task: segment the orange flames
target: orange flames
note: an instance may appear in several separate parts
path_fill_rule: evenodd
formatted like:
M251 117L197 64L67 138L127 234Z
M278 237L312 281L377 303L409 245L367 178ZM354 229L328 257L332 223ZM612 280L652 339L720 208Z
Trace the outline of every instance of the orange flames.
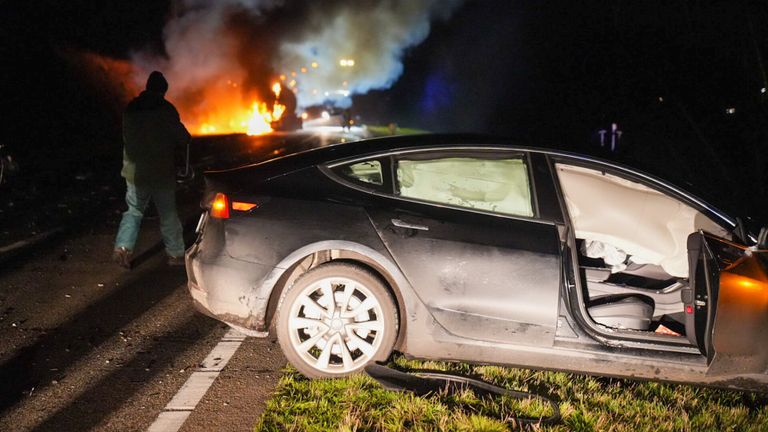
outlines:
M280 83L276 83L271 87L276 99L271 106L266 102L254 101L250 106L240 107L225 104L225 108L194 116L198 119L203 119L197 128L192 127L193 133L200 135L235 133L246 133L250 135L256 135L273 132L272 124L280 120L286 110L286 106L278 103L280 93L282 89Z
M178 108L182 122L193 135L206 135L240 133L255 135L272 132L274 124L282 119L288 108L279 102L283 86L277 81L271 87L273 97L266 97L244 87L245 77L233 72L229 79L218 78L210 81L208 85L193 87L168 73L170 88L166 98ZM116 104L125 105L143 89L143 80L147 75L144 71L140 71L128 60L117 60L93 54L72 51L63 53L77 66L82 65L83 72L109 96L116 99ZM137 74L141 77L137 82Z

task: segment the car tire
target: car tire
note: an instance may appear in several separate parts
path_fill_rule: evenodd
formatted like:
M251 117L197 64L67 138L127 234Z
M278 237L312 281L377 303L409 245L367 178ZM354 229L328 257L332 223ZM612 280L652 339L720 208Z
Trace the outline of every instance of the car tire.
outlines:
M392 295L380 278L365 268L353 264L332 262L318 266L298 278L283 296L279 303L275 319L278 341L288 361L303 374L310 378L330 378L346 376L362 370L368 363L386 360L390 355L396 339L399 325L398 312Z

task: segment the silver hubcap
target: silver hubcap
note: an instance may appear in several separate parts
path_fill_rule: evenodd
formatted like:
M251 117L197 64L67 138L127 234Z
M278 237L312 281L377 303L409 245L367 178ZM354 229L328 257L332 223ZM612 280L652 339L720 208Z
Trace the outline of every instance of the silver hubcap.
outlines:
M381 306L370 290L365 286L349 278L332 277L320 280L304 288L291 307L289 317L289 331L291 343L296 351L307 364L326 373L348 373L361 367L370 360L377 352L384 336L384 319Z

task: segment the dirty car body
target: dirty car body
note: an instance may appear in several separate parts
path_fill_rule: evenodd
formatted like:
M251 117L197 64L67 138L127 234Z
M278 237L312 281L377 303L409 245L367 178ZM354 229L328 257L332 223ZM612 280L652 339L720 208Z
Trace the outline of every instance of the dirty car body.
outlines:
M737 221L689 193L652 176L612 163L570 153L523 147L488 137L424 135L365 140L317 149L234 170L206 173L206 210L198 227L199 237L186 255L190 294L199 310L253 336L276 335L290 362L309 377L344 376L398 351L415 358L474 362L765 391L768 384L768 348L763 342L768 336L768 286L766 254L737 231Z

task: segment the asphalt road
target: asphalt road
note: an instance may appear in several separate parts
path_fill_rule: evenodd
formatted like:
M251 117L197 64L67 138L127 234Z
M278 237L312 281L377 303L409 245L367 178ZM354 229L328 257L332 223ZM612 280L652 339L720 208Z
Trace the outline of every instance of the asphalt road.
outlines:
M33 250L0 262L0 431L78 431L82 430L145 431L152 425L192 374L199 371L211 351L221 341L228 329L222 324L195 311L186 290L186 275L183 268L167 266L156 219L145 220L137 247L133 270L125 271L110 261L112 246L123 206L120 187L105 190L100 206L90 207L87 213L74 216L80 222L69 226L59 234L43 241ZM183 424L182 431L251 431L279 377L285 361L277 345L269 340L247 338L239 347ZM179 193L180 209L190 243L199 211L200 183ZM251 161L291 151L282 139L259 144L247 154Z
M110 254L119 214L113 211L99 223L49 244L30 257L8 263L0 272L0 379L2 383L0 431L146 430L165 406L226 332L225 326L194 311L185 287L186 277L183 268L166 266L162 247L157 247L159 236L156 219L145 222L139 246L139 264L133 271L124 271L110 262ZM284 364L281 352L268 340L247 340L239 349L183 428L188 431L233 430L251 430Z

